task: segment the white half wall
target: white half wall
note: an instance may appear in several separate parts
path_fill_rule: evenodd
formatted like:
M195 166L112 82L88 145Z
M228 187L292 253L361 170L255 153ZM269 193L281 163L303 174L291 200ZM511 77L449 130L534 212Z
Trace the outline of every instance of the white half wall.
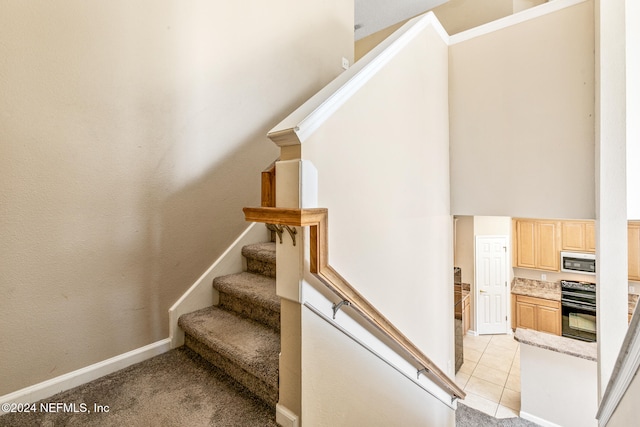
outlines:
M521 405L520 416L543 426L582 427L595 427L597 423L595 417L598 408L597 377L597 362L588 360L521 343L520 350L521 384Z
M302 158L311 161L318 172L318 206L329 208L329 264L351 284L446 373L453 377L453 224L449 209L448 78L448 49L440 27L431 14L409 22L403 50L380 56L388 59L370 79L302 143ZM379 52L384 43L360 61L366 61Z
M369 426L373 427L402 426L444 427L455 425L455 411L422 389L385 362L358 344L304 306L302 314L302 350L303 366L307 367L302 378L302 393L303 401L302 420L305 426Z

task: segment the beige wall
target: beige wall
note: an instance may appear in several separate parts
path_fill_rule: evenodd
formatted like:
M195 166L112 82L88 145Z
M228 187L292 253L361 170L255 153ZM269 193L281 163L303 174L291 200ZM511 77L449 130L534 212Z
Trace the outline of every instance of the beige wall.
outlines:
M245 227L241 207L259 204L259 172L277 156L277 150L265 137L267 130L341 71L341 56L353 60L353 1L334 0L251 2L194 1L136 2L29 1L8 0L0 3L0 263L0 349L0 396L168 337L168 308L226 248Z
M487 34L454 43L450 48L451 176L453 214L468 215L545 217L560 218L595 218L594 157L594 45L593 2L585 2L574 6Z
M473 285L475 281L474 241L474 219L470 216L462 216L455 219L456 225L455 249L456 266L461 268L461 278L463 283L468 283Z
M449 35L455 34L504 17L523 10L545 3L548 0L450 0L432 10ZM355 42L355 60L358 60L409 20L405 20L401 22L374 33Z
M437 7L432 10L450 35L461 32L512 14L513 12L513 0L449 0L449 1Z

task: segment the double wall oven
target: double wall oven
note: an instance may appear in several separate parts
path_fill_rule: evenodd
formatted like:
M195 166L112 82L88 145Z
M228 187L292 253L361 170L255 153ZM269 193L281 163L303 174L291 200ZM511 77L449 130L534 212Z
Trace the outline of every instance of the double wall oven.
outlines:
M561 280L562 336L591 342L595 342L597 337L596 332L596 284L588 282L564 280Z

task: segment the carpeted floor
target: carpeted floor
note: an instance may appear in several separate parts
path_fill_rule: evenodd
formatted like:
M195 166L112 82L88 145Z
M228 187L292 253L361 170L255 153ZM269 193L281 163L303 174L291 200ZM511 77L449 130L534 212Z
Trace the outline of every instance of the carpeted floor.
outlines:
M457 405L456 418L456 427L485 427L489 426L504 427L538 427L538 425L529 421L519 418L515 418L497 419L482 412L466 406L460 403Z
M177 349L86 384L56 395L37 403L38 413L11 413L0 416L0 427L110 426L117 427L159 426L276 427L274 411L220 371L214 369L198 355L185 347ZM533 427L537 425L519 418L497 419L459 403L455 421L457 427L483 427L488 426L511 427ZM94 404L108 407L108 412L95 412ZM41 403L58 412L40 412ZM67 404L66 410L57 404Z
M189 349L182 347L94 381L59 394L37 403L36 407L40 410L40 403L48 403L50 408L61 411L56 413L11 413L0 416L0 426L12 427L55 426L183 426L196 427L201 426L268 427L275 426L275 410L267 406L225 375L215 369ZM94 411L94 404L108 406L108 412L98 413ZM79 412L64 412L64 407L55 404L67 404L67 409Z

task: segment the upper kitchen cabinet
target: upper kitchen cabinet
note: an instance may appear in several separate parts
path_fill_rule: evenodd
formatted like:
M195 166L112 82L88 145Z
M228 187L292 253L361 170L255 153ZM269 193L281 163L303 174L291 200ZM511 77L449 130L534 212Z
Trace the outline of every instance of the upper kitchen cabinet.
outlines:
M562 221L561 226L561 232L562 250L566 251L581 252L595 252L595 226L594 221Z
M560 221L520 219L513 219L514 237L514 266L517 267L557 271L559 270L560 226Z
M640 281L640 221L630 221L628 225L628 268L629 280Z

